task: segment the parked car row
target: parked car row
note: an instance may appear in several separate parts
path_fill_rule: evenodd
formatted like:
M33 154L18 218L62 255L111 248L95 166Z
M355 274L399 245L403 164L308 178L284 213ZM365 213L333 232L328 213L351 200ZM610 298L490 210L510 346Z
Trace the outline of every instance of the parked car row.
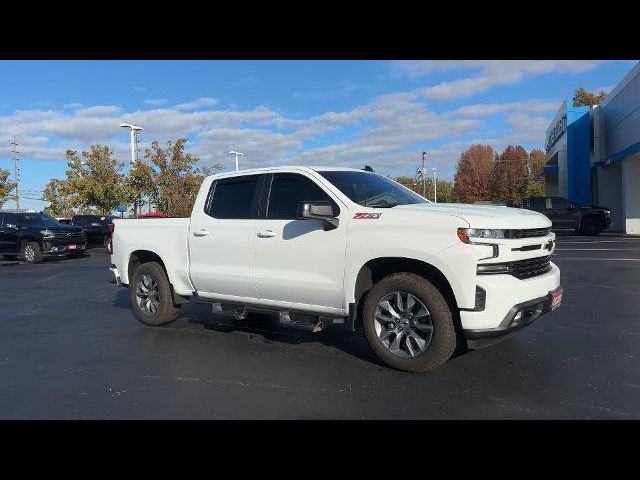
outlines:
M112 216L86 215L76 215L67 222L66 219L57 219L45 213L24 213L0 212L0 254L4 259L13 260L20 256L29 263L37 263L43 260L45 256L56 255L80 256L87 249L87 244L98 243L110 247L110 240L113 229Z

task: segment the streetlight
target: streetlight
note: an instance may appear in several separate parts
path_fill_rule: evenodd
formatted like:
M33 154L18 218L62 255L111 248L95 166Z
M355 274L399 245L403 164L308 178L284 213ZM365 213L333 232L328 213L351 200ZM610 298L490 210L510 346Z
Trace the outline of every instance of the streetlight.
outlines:
M231 155L235 155L235 159L236 171L240 170L239 169L238 155L239 156L244 156L245 154L241 152L233 151L229 151L231 152L227 152Z
M142 127L125 123L123 123L119 126L121 127L130 129L131 141L131 164L135 164L137 160L137 132L145 130Z
M433 172L434 192L434 203L437 203L437 190L436 171L436 167L434 167L432 168Z
M131 163L134 169L137 162L137 136L138 132L144 130L142 127L125 123L121 123L120 127L130 129L131 147ZM140 199L134 201L134 217L137 218L137 212L138 200L142 200Z

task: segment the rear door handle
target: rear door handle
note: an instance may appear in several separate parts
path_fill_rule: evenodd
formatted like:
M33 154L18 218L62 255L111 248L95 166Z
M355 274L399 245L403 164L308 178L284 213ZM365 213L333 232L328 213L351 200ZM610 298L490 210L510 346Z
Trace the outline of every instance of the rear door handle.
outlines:
M198 231L193 232L193 235L197 237L201 237L209 235L210 232L206 230L203 229Z
M261 238L272 238L276 236L277 234L271 230L267 230L265 231L264 231L257 233L257 236Z

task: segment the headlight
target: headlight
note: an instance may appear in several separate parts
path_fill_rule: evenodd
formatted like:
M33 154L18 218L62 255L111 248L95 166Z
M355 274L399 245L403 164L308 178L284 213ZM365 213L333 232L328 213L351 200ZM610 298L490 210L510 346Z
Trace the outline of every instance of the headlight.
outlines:
M467 228L459 228L457 233L460 240L466 243L470 243L474 239L505 239L505 230L499 229L489 229Z
M46 230L41 230L40 234L41 233L45 238L50 238L55 236L54 232L50 231L52 230L44 229Z

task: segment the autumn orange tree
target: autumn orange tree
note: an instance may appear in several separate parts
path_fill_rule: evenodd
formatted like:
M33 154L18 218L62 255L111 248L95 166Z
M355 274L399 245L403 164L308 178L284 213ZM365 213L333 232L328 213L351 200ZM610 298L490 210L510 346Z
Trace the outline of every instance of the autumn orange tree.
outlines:
M492 147L488 145L474 144L462 153L457 164L456 171L454 178L454 185L455 191L460 200L467 203L473 203L477 201L485 201L491 199L490 183L495 159L495 153Z
M494 164L490 182L490 193L492 198L500 200L510 206L520 206L526 194L528 179L527 164L529 157L525 149L521 146L508 145L502 153L498 155Z

